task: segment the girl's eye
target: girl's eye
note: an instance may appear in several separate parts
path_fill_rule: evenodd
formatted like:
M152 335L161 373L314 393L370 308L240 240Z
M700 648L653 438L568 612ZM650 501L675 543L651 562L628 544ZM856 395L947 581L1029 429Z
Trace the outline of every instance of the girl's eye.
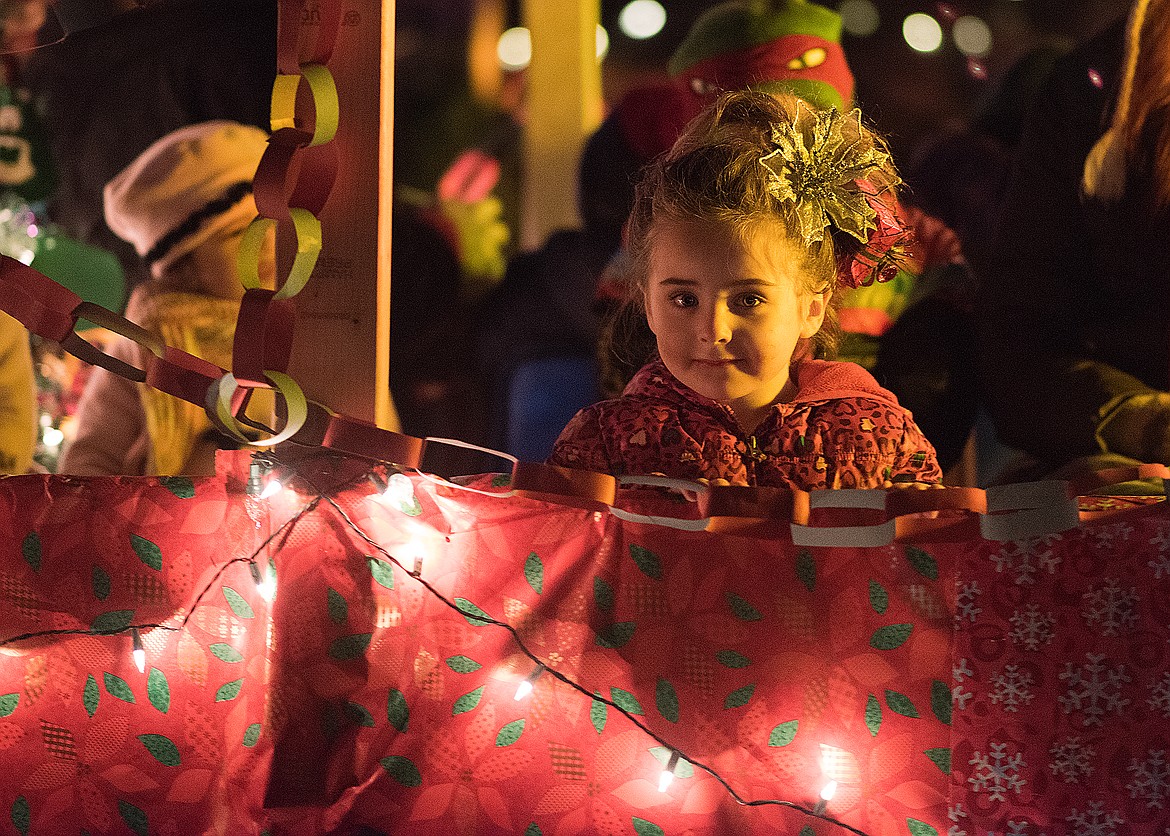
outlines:
M741 295L737 300L737 303L742 307L749 308L753 308L766 303L764 297L758 294L752 293Z
M673 305L682 308L695 307L698 303L697 297L693 294L685 292L672 294L669 298Z

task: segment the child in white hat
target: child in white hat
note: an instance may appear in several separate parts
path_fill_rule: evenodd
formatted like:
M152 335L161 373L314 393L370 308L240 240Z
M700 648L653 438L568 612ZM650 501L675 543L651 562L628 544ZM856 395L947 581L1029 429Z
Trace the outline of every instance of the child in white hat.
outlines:
M257 214L251 183L268 138L259 128L226 121L212 121L182 128L160 138L105 186L105 222L134 247L147 264L151 278L132 292L125 317L159 336L168 345L230 369L234 330L243 291L235 263L241 235ZM76 435L62 456L59 472L81 475L213 475L217 437L202 408L98 368L94 370L79 405ZM119 337L107 352L141 369L147 349ZM261 279L270 287L275 275L271 245L261 263Z

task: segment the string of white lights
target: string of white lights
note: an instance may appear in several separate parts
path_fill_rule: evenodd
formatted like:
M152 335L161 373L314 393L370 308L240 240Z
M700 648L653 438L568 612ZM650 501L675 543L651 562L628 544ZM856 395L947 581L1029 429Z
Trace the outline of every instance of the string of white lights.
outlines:
M139 672L145 671L146 656L141 637L141 631L156 629L177 632L183 629L226 571L235 564L247 563L260 595L270 601L275 580L258 563L259 556L275 541L281 539L270 559L275 562L297 523L323 503L328 504L353 535L374 549L388 562L412 578L435 599L467 619L507 631L520 651L534 666L530 674L518 684L515 698L518 702L530 695L537 680L545 673L591 700L612 708L669 753L666 764L659 776L658 789L665 794L682 761L708 774L721 785L735 803L748 807L779 806L819 819L857 836L869 836L866 832L826 814L826 805L836 791L836 781L830 781L822 788L819 800L811 807L783 799L751 799L743 797L726 778L710 765L692 756L657 733L622 705L586 688L541 658L527 646L516 628L483 612L466 609L442 594L424 577L422 557L415 557L412 565L408 567L362 529L328 491L323 491L310 479L270 453L261 452L253 455L246 490L249 495L265 500L277 494L281 488L269 490L270 485L288 486L294 479L308 486L313 496L304 506L277 527L249 556L234 558L221 565L200 591L178 624L132 624L113 630L54 629L26 633L0 641L0 647L44 637L76 635L115 636L131 634L131 658ZM404 474L395 472L387 478L374 469L333 488L335 492L342 492L363 481L370 481L379 495L396 490L401 493L412 486ZM283 476L274 473L279 469Z
M378 551L390 563L407 573L437 600L469 620L473 619L483 624L505 630L511 635L521 653L534 663L534 669L517 687L515 699L520 701L530 694L537 679L546 673L593 701L599 702L616 711L671 754L659 778L659 791L665 792L674 776L679 762L683 759L692 766L705 772L721 784L732 799L741 806L780 806L823 820L858 836L868 836L865 832L826 814L826 805L836 791L837 783L831 780L822 788L818 802L811 808L795 802L779 799L746 799L713 767L687 754L679 747L662 737L620 704L588 689L543 660L526 645L516 628L484 613L461 608L458 603L447 598L418 573L407 568L385 548L365 532L333 498L317 490L312 481L302 476L305 482L314 488L314 492L332 506L345 525L367 544ZM414 562L417 569L419 559Z

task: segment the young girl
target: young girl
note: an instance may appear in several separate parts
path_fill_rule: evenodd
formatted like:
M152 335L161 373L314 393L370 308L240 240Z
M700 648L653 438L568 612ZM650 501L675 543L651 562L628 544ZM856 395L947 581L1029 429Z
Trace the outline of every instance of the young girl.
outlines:
M560 435L549 463L621 475L657 473L680 479L805 489L883 487L895 483L933 483L941 478L934 449L895 398L858 365L815 359L831 354L835 341L834 292L838 284L854 287L888 273L905 233L890 207L898 178L882 143L861 124L859 111L818 110L799 100L744 91L725 94L693 121L671 150L651 164L640 181L629 223L629 249L639 303L656 338L657 355L639 371L620 397L579 411Z

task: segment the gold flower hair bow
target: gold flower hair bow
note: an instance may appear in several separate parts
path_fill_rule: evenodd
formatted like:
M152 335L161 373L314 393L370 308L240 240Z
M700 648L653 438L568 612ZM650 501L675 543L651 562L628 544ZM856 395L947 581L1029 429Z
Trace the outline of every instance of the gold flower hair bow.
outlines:
M792 121L773 125L770 137L775 149L759 160L770 174L768 189L780 202L793 204L801 236L806 246L822 240L830 223L864 244L863 253L872 266L900 242L905 232L891 208L892 196L883 194L898 183L897 178L886 171L889 156L862 127L860 110L854 109L844 115L834 109L820 110L798 103ZM854 287L867 282L852 265L842 265L841 280Z

